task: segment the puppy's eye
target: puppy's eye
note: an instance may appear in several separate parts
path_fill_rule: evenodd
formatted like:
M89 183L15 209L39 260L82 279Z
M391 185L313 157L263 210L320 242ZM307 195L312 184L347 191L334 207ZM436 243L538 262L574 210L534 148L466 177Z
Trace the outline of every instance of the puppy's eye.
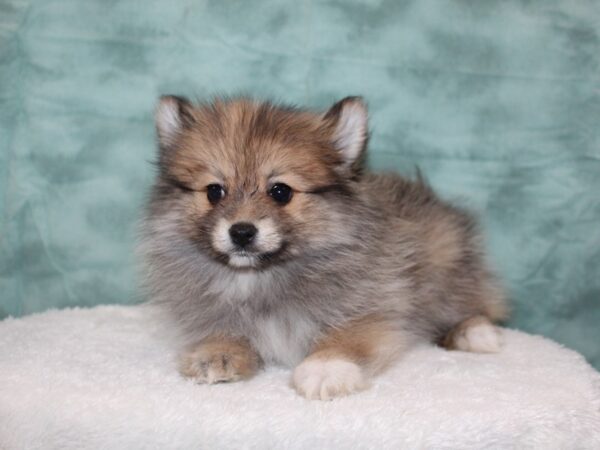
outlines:
M221 185L217 184L209 184L206 189L207 193L207 197L210 203L214 205L215 204L224 197L225 193L224 189Z
M269 191L269 195L277 202L281 204L286 204L291 200L292 196L292 188L284 183L278 183L273 185Z

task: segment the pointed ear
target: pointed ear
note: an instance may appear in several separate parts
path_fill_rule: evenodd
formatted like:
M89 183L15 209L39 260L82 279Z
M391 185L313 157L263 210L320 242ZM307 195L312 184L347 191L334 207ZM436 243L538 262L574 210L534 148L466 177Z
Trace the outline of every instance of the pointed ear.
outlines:
M325 115L324 119L329 122L333 128L333 141L334 145L341 155L344 162L344 166L351 167L355 162L360 161L366 147L368 136L368 114L366 105L361 97L346 97L333 105Z
M155 121L160 145L164 148L173 143L180 131L194 123L193 106L188 100L182 97L169 95L165 95L160 97L155 113Z

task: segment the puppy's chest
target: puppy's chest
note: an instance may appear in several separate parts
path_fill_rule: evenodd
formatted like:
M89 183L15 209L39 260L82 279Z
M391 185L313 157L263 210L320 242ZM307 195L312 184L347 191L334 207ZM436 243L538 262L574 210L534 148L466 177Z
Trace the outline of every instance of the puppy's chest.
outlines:
M254 320L249 337L252 344L266 363L279 364L292 367L298 364L308 353L319 331L316 323L301 313L288 311L287 314L279 312L269 316L260 317Z
M258 274L251 272L242 272L238 273L226 272L213 278L208 287L208 292L213 295L217 296L221 302L228 303L242 303L253 297L261 295L270 284L270 276L263 274Z
M282 364L288 366L294 366L304 358L318 332L318 325L296 306L286 287L275 281L273 275L267 273L241 272L226 275L213 279L208 291L218 297L220 303L229 305L221 311L229 317L222 317L221 321L233 327L232 332L241 333L247 337L266 363Z

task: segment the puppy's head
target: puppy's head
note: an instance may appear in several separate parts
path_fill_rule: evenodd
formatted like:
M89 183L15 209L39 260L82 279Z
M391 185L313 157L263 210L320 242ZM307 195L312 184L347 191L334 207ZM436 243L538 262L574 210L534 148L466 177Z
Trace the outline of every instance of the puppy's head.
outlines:
M335 104L328 112L321 114L242 99L195 105L180 97L166 96L161 98L156 111L156 125L160 144L159 163L160 170L154 209L175 218L181 233L194 244L198 250L236 270L258 270L305 253L317 252L349 241L346 217L351 207L353 195L352 182L359 174L367 137L367 112L361 98L349 97Z

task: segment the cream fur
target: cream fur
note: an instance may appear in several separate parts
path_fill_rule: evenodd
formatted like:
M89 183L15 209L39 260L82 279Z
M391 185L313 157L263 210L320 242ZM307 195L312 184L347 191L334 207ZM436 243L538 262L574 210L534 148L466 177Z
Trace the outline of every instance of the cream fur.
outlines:
M293 384L298 393L309 399L318 400L331 400L337 397L341 397L367 388L367 382L363 376L361 368L355 363L342 359L316 359L309 359L300 364L294 371L293 378Z
M502 346L502 336L499 328L490 323L477 323L467 328L462 335L458 336L455 343L456 347L458 350L482 353L495 353L500 351Z

